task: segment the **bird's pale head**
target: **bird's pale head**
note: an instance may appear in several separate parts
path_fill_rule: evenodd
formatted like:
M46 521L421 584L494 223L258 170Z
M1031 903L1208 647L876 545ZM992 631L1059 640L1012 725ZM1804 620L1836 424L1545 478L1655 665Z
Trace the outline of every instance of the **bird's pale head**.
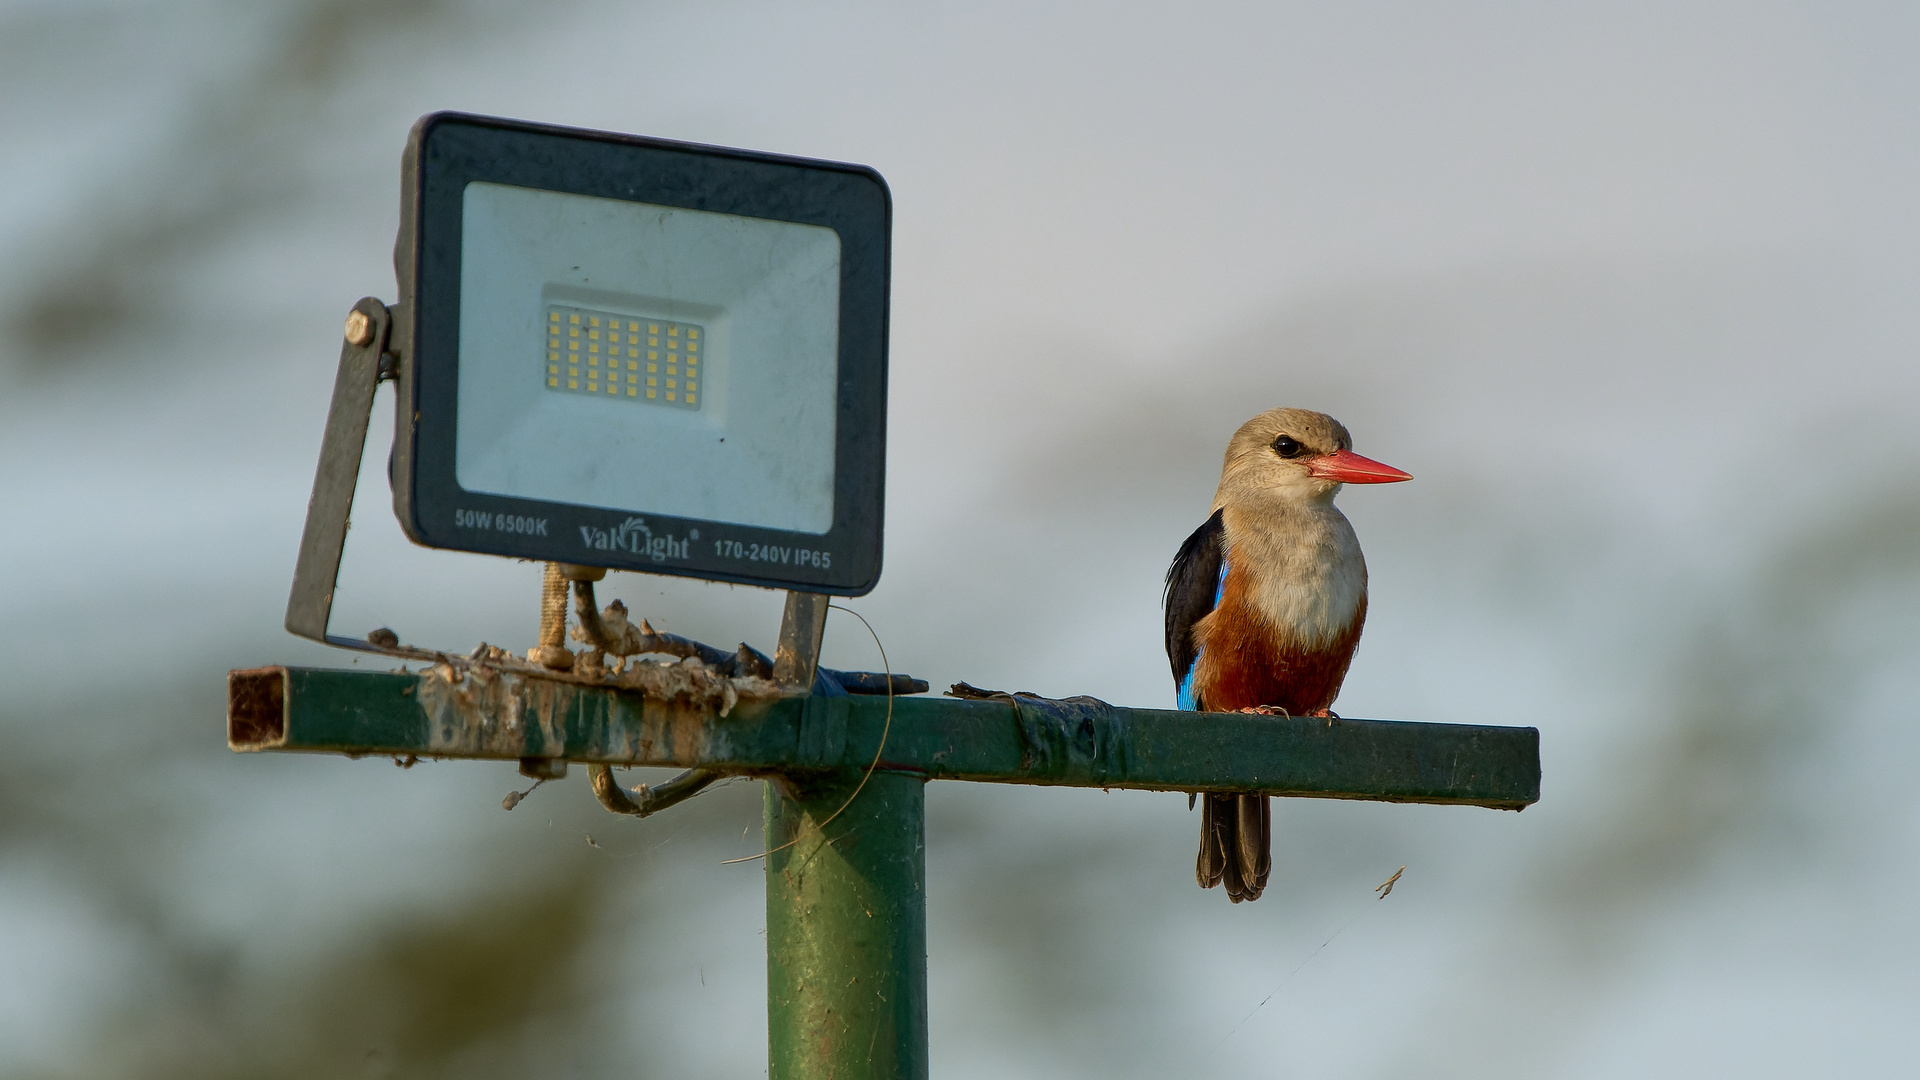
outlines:
M1330 500L1343 483L1388 483L1412 479L1410 474L1353 453L1351 436L1343 425L1327 414L1296 408L1276 408L1245 422L1229 441L1215 508L1231 504L1247 506L1276 501L1293 503Z

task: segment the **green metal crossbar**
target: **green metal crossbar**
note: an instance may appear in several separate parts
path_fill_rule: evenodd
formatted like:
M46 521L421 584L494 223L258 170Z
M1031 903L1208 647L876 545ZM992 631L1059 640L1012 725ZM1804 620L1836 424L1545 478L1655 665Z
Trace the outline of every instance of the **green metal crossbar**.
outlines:
M232 673L235 701L263 701L264 707L243 705L229 733L233 749L510 760L535 757L626 765L716 769L753 774L866 769L879 750L879 768L934 779L1181 791L1264 792L1272 795L1474 805L1518 810L1538 800L1538 731L1526 728L1096 707L1043 710L995 700L881 696L791 697L738 704L727 717L621 691L531 678L522 681L511 700L499 696L476 704L522 715L518 724L460 702L434 699L437 676L275 667ZM884 751L879 742L890 706L894 715Z
M770 1076L775 1080L921 1078L927 1075L925 928L924 781L933 779L1474 805L1518 811L1539 798L1538 731L1528 728L1128 709L1081 698L1066 701L794 696L740 701L727 712L600 686L504 674L454 684L431 671L414 674L273 667L229 673L229 742L233 749L507 760L537 758L608 764L712 769L768 778L766 825ZM847 801L877 757L879 764L855 800Z

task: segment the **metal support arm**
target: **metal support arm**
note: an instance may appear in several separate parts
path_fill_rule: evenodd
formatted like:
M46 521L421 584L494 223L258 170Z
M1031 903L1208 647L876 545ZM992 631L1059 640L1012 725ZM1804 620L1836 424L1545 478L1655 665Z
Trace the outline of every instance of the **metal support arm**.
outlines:
M1538 731L1530 728L1134 709L1090 703L1047 709L1020 702L911 697L892 699L893 723L878 768L932 779L1459 804L1519 810L1539 798ZM890 702L882 696L790 697L740 701L728 712L611 689L503 672L449 681L437 670L411 674L273 667L230 673L229 740L234 749L510 760L534 756L604 764L708 769L750 775L862 771L875 758Z

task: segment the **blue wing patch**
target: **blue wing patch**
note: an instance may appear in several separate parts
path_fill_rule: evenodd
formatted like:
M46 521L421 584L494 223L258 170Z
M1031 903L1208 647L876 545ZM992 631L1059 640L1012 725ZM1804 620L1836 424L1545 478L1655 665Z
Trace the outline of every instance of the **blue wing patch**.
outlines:
M1198 706L1190 684L1197 653L1192 628L1219 604L1226 573L1226 547L1222 510L1217 510L1183 542L1167 574L1163 596L1165 615L1165 644L1172 677L1179 690L1180 708L1195 712Z
M1193 684L1195 671L1200 656L1204 651L1203 647L1195 651L1193 661L1178 685L1176 708L1183 711L1198 711L1199 707L1195 698ZM1223 597L1228 570L1228 559L1222 556L1213 599L1213 608L1217 608Z

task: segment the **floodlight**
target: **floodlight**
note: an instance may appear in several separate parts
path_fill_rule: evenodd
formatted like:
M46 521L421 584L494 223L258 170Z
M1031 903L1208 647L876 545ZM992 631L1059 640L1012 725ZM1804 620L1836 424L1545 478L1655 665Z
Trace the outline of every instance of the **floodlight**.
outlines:
M451 113L431 114L414 125L403 160L402 215L394 256L401 300L390 309L363 300L348 335L289 615L289 628L322 637L345 516L375 377L397 383L396 433L390 469L396 515L409 538L430 547L754 584L816 594L863 595L881 570L891 198L882 177L868 167ZM303 588L312 610L296 619Z
M392 474L396 512L411 539L429 546L853 595L871 590L881 566L890 201L883 179L865 167L445 113L424 117L413 129L404 162L402 227L395 254L403 307L413 316L398 338L400 406Z

